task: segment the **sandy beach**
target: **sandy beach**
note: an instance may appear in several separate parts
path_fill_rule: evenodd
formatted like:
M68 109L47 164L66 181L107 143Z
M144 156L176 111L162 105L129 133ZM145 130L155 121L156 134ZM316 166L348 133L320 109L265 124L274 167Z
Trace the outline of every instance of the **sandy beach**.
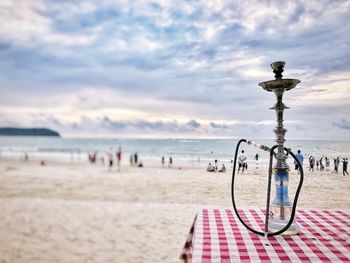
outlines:
M158 167L148 168L135 168L123 167L121 172L114 171L108 172L107 167L78 164L57 164L49 163L45 166L40 166L38 162L2 161L0 163L0 239L2 240L0 248L0 262L139 262L179 262L178 258L190 227L197 211L203 207L231 207L230 189L231 177L231 169L224 173L209 173L199 169L170 169ZM350 209L350 177L343 177L341 171L337 174L326 171L306 171L304 184L299 201L298 207L308 209ZM267 173L265 169L252 167L243 175L239 174L237 181L237 199L240 207L264 208ZM298 176L291 171L290 182L291 197L296 186Z

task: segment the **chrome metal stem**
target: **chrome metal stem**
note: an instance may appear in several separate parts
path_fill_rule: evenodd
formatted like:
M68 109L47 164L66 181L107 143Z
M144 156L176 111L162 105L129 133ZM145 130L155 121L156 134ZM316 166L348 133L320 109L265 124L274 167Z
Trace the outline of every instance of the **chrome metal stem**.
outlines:
M283 104L282 100L284 92L284 89L274 89L274 92L276 96L277 102L277 103L271 108L275 110L276 114L277 121L277 125L274 130L274 132L276 136L276 141L278 145L277 152L275 168L280 169L289 169L289 167L286 161L286 156L284 153L284 149L285 135L287 131L284 127L283 122L284 121L283 117L284 109L285 109L289 108Z

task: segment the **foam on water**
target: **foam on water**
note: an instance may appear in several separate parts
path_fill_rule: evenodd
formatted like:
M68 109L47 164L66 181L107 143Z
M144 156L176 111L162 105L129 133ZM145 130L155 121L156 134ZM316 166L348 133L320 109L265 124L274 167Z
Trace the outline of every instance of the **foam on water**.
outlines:
M174 159L174 164L179 164L193 166L202 166L214 161L216 159L221 163L227 163L229 166L231 159L233 159L236 146L238 140L196 139L157 139L82 139L42 137L0 137L0 149L2 158L23 158L25 152L32 159L43 159L67 162L74 161L87 162L87 156L89 152L99 151L98 157L105 157L106 152L112 147L115 152L120 145L123 148L124 160L128 160L131 153L137 152L140 158L145 162L160 163L161 156L165 156L167 162L170 156ZM350 157L350 141L340 141L300 140L287 140L285 146L292 149L295 153L299 148L306 158L311 155L318 159L325 155L330 158L343 157ZM259 165L268 165L269 154L249 145L242 144L241 149L245 151L251 166L257 165L254 159L255 154L259 153ZM271 147L276 143L272 140L254 140L254 141ZM288 162L292 164L291 157Z

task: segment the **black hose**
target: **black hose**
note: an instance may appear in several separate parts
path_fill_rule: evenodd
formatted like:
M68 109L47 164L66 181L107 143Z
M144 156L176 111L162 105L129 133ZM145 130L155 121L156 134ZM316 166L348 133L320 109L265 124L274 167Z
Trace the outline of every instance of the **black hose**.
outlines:
M302 168L301 164L294 154L288 149L284 148L294 159L300 169L300 179L299 184L296 191L293 203L291 215L289 220L285 227L278 231L273 233L267 233L268 229L268 224L269 208L271 188L272 170L272 161L274 153L274 149L278 146L277 145L273 146L270 151L269 175L268 182L267 201L266 208L265 229L265 233L254 229L246 224L240 216L237 209L234 196L234 189L235 177L237 158L239 147L242 142L248 142L244 139L240 139L236 147L234 160L232 177L231 188L231 196L234 210L240 222L249 230L257 235L270 237L275 236L281 234L287 230L293 222L295 216L296 208L297 203L304 178L303 168Z
M264 233L258 231L252 228L246 224L240 216L237 209L235 202L234 195L234 189L235 175L237 159L237 156L240 144L243 142L248 142L244 139L241 139L238 143L236 147L235 155L234 159L233 170L231 188L231 194L233 206L235 212L239 220L247 229L256 234L260 235L264 235Z

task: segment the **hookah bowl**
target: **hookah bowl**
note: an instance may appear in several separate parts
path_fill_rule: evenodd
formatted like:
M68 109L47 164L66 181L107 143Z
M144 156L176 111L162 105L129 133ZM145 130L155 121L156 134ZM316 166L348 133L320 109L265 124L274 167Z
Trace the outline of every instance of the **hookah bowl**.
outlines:
M289 171L289 167L286 161L287 155L284 150L285 134L287 131L283 125L283 117L284 109L289 109L282 101L284 92L292 89L296 87L300 80L296 79L282 79L282 73L284 70L285 62L280 61L270 64L275 74L275 80L266 81L259 84L263 89L270 92L274 92L277 102L271 109L274 109L276 113L277 125L275 129L273 130L276 136L277 148L277 152L275 156L275 164L273 167L275 186L275 196L270 206L269 215L268 228L270 232L275 232L281 230L287 223L290 219L292 207L288 194ZM289 228L282 235L296 235L299 231L299 227L294 219Z

